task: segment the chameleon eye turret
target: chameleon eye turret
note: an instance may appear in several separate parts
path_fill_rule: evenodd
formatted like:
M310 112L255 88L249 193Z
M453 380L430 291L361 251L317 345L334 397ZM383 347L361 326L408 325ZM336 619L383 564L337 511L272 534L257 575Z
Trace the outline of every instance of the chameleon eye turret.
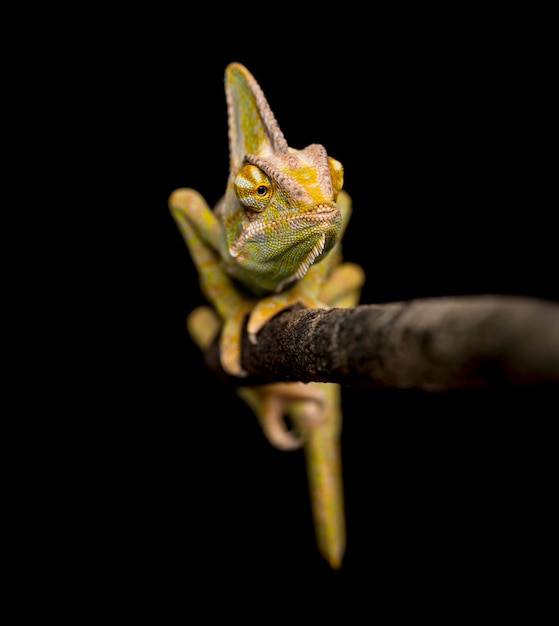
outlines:
M328 163L332 182L333 194L334 200L336 200L343 186L343 167L341 163L332 157L328 157Z
M237 197L243 206L251 211L259 213L266 209L270 201L273 188L272 182L264 172L254 165L247 164L240 169L234 180L234 189Z
M289 147L258 83L243 65L233 62L225 70L225 93L228 107L230 172L224 195L213 211L198 192L190 188L176 189L169 198L169 207L196 266L202 291L211 306L195 309L188 317L187 326L193 340L204 350L219 333L221 364L227 373L241 378L246 374L241 365L242 332L246 324L249 339L256 344L258 332L267 321L280 311L297 303L308 307L351 306L358 302L364 274L357 265L342 262L340 241L351 214L351 199L343 189L343 168L340 162L328 155L324 146L315 143L299 151ZM237 392L254 412L269 442L281 450L304 449L318 550L333 568L340 568L345 548L345 527L340 444L341 416L339 384L299 382L237 387ZM286 430L284 415L289 417L297 432Z

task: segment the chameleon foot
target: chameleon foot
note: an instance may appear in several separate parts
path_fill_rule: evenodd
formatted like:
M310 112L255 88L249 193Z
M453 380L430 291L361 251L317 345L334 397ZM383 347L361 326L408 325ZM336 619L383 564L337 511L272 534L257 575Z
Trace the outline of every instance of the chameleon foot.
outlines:
M259 301L253 309L250 314L247 326L247 331L249 339L253 345L257 343L256 335L269 319L278 313L296 304L301 304L306 307L311 308L321 308L325 306L324 303L294 291L289 291L284 293L271 295Z
M248 304L246 310L242 307L235 311L222 323L219 317L211 307L203 306L198 307L191 312L187 318L187 329L194 342L202 350L207 349L222 327L220 339L220 361L223 368L231 376L244 377L248 373L241 367L241 332L248 309Z
M220 358L221 364L224 370L231 375L239 377L243 377L247 376L247 372L242 368L241 361L242 329L248 311L243 306L229 313L224 322L220 339Z

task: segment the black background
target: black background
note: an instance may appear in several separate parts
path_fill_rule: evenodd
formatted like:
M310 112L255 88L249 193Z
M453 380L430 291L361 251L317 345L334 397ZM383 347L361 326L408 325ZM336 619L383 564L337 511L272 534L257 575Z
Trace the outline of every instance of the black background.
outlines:
M67 80L76 85L75 102L84 105L74 144L91 148L78 180L96 205L88 217L99 233L84 279L98 295L90 301L102 328L87 351L103 353L79 406L85 407L83 444L95 449L79 491L87 505L75 515L79 532L75 560L100 566L98 594L119 596L127 586L176 608L210 588L215 599L233 585L241 610L254 602L256 584L268 585L279 606L309 594L317 606L350 605L360 597L370 600L369 616L379 607L437 612L444 597L457 610L475 613L485 600L494 612L504 604L528 611L551 600L551 580L542 568L556 560L555 449L551 433L557 413L557 390L504 390L429 394L416 391L344 389L343 461L346 495L348 543L343 569L331 572L315 549L302 454L275 451L264 438L253 415L231 391L217 385L185 331L186 313L203 301L191 259L167 208L167 198L176 187L193 186L213 205L224 191L228 164L227 127L223 75L227 62L243 62L259 81L290 145L298 149L317 141L345 166L345 187L353 197L354 213L344 241L344 258L360 263L368 274L361 302L374 303L430 296L502 293L559 300L557 279L556 108L552 93L556 76L550 59L554 43L547 34L544 16L523 28L498 19L488 24L482 15L470 24L454 18L427 29L410 21L372 21L356 14L340 22L334 13L319 37L309 22L294 18L278 26L270 17L223 25L223 35L203 22L169 17L161 33L121 22L112 34L109 49L101 32L75 76L67 65Z

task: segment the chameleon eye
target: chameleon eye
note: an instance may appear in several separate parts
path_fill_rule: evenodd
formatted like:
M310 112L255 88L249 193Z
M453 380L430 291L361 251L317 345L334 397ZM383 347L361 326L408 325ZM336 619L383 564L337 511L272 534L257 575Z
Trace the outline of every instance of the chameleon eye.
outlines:
M234 190L239 200L246 209L255 212L261 212L268 206L272 193L272 183L268 176L259 168L251 164L245 164L239 171L234 180Z

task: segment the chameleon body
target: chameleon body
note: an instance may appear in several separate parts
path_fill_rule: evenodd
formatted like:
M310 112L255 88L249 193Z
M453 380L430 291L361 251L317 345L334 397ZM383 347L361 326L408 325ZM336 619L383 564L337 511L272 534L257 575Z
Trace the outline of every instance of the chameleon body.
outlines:
M194 341L204 350L220 332L220 358L224 370L235 376L246 376L241 363L241 337L245 322L250 340L256 343L258 331L276 313L299 302L308 307L351 306L358 302L364 275L359 266L341 261L341 239L351 213L351 199L343 189L343 169L341 163L327 155L323 145L312 144L301 150L289 147L259 85L249 71L238 62L226 66L225 81L229 135L229 175L224 195L212 210L199 193L190 188L177 189L169 197L169 208L182 234L198 271L201 290L212 307L198 307L187 317L187 327ZM304 447L318 549L334 569L340 567L345 549L345 526L340 454L341 407L339 385L329 383L295 383L239 387L237 391L255 413L268 440L276 447L287 450ZM294 426L291 430L286 425L286 415Z

